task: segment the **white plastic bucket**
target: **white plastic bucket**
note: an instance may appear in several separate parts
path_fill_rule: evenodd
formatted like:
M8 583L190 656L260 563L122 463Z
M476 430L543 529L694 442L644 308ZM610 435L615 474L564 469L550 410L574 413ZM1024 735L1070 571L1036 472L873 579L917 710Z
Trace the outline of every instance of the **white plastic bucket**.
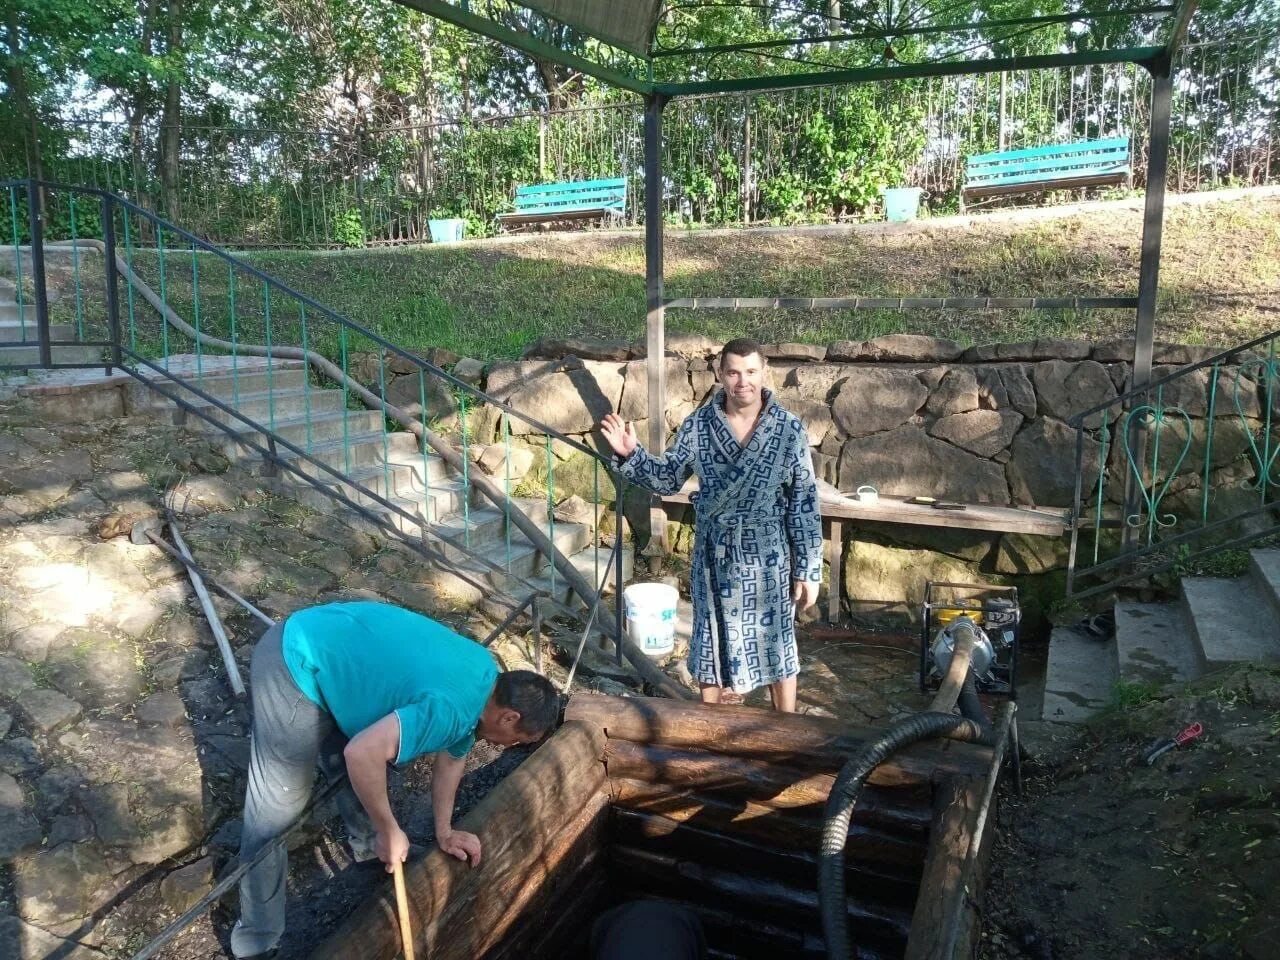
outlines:
M463 241L467 220L459 218L449 218L447 219L432 219L428 221L429 231L432 243L442 243Z
M675 587L661 583L639 583L626 587L622 593L627 622L627 636L646 656L661 657L671 654L674 650L677 618L678 591Z
M912 187L897 187L883 190L886 218L890 222L904 222L914 220L918 217L920 199L924 192L922 188Z

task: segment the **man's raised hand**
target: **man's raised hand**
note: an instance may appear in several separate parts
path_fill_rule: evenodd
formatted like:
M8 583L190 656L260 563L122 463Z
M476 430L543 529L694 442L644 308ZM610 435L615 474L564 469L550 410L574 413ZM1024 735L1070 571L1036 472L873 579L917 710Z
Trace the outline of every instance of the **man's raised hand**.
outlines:
M621 457L627 458L634 452L638 444L634 423L625 421L616 414L611 413L605 416L601 422L600 429L605 439L616 454Z

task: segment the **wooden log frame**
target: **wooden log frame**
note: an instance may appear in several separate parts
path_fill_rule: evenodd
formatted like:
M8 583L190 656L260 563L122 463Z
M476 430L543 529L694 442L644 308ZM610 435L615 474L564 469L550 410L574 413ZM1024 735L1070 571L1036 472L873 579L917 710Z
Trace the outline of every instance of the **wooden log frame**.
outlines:
M986 777L952 777L938 784L934 798L934 813L924 870L904 960L957 960L973 956L980 933L979 912L994 832L987 826L999 770L1011 739L1016 705L1008 702L995 723L998 733Z
M835 719L780 713L742 706L719 706L711 710L700 704L659 698L619 698L587 693L572 696L564 716L602 729L608 738L674 748L707 749L728 758L749 758L801 771L833 774L882 730L854 727ZM990 748L949 741L933 741L908 748L879 766L867 782L874 786L897 787L931 784L948 776L982 776L988 771Z
M521 935L520 915L542 892L546 897L572 884L573 875L590 868L603 844L608 802L603 754L604 736L600 727L569 721L459 822L459 828L477 833L483 844L482 864L473 868L444 854L438 848L404 870L417 952L434 960L473 960L498 946L511 930L513 938ZM402 948L393 899L385 890L370 904L359 910L310 956L315 960L348 960L355 945L362 960L393 960Z
M733 903L742 924L761 926L755 941L792 956L821 955L812 864L819 845L823 807L839 767L881 731L856 729L830 719L778 714L745 707L714 707L640 698L624 700L585 694L572 698L565 716L600 727L607 735L605 758L613 807L611 878L622 894L676 899L699 911L710 925L716 908ZM986 850L980 830L1003 750L1004 737L996 749L945 740L913 746L880 765L865 787L850 830L846 877L860 956L901 956L910 944L909 960L957 960L977 935L974 906ZM733 954L744 958L765 955L765 951L743 946ZM903 898L912 899L912 923L905 922Z

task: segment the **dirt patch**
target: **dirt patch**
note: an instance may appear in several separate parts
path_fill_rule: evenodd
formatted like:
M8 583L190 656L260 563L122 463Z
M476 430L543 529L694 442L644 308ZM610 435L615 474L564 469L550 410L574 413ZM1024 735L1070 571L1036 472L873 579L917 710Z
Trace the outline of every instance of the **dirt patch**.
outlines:
M1280 934L1280 669L1249 665L1207 677L1172 696L1099 718L1050 765L1034 768L1024 797L1003 796L987 900L982 960L1089 958L1093 960L1165 960L1192 957L1275 960ZM1153 741L1171 736L1195 720L1204 724L1205 737L1148 765L1144 758Z

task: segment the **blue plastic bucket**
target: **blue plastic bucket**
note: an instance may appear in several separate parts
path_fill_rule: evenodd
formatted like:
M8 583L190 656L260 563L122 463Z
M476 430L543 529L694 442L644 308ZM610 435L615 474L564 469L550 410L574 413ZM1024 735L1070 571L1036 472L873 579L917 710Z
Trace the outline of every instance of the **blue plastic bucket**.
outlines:
M452 218L448 219L432 219L428 221L429 230L432 243L443 243L461 241L464 237L466 220L459 218Z
M902 222L914 220L918 217L920 198L924 192L922 188L914 187L899 187L895 188L887 188L883 191L886 219L891 222Z
M623 599L627 621L628 638L647 655L657 657L669 655L674 649L677 619L678 590L674 587L661 583L640 583L626 587L623 592Z

